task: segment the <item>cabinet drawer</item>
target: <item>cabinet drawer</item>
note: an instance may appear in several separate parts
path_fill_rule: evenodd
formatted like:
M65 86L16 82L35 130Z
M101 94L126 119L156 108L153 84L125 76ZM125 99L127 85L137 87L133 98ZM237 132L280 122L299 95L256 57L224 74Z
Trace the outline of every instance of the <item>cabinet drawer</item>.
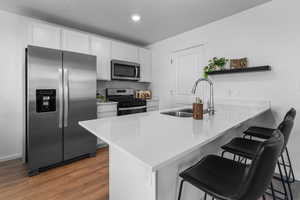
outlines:
M110 104L106 105L98 105L97 107L97 111L98 113L107 112L117 112L117 104Z

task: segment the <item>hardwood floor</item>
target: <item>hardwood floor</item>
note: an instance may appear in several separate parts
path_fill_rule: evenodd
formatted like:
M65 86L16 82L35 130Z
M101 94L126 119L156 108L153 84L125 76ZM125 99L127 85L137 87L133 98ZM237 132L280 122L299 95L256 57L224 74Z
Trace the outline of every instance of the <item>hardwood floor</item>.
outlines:
M0 163L0 200L108 200L108 162L109 158L108 153L108 148L104 148L97 151L96 157L84 159L74 163L49 170L33 177L28 177L26 169L21 160L14 160ZM296 182L293 186L294 196L295 194L295 200L300 200L300 183ZM271 198L267 196L267 200L271 200Z
M96 157L92 158L87 158L74 163L49 170L33 177L28 177L26 169L21 160L16 160L0 163L0 200L78 200L108 200L108 148L104 148L97 151Z

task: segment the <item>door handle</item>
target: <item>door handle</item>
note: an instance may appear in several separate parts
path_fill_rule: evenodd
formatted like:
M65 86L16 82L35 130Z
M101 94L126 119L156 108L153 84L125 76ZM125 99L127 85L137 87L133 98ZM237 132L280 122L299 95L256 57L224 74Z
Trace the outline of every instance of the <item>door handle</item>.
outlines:
M135 66L135 78L138 78L138 68L139 67Z
M143 109L147 107L145 106L138 106L134 107L130 107L124 108L119 108L119 111L123 111L132 110Z
M64 69L63 72L64 70L64 76L63 81L64 79L64 127L68 127L68 123L69 103L69 73L68 69Z
M62 84L63 86L62 80L63 82L63 74L62 69L58 69L59 75L59 98L58 96L59 100L59 123L58 121L59 125L59 128L62 128L63 120L63 88Z

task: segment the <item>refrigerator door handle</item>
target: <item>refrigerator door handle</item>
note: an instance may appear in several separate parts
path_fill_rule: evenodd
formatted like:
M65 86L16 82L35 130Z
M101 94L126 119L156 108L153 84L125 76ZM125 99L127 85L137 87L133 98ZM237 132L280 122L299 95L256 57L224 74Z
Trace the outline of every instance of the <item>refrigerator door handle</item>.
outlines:
M64 127L68 127L68 120L69 104L69 73L68 69L64 69Z
M58 69L59 75L59 128L62 128L63 124L62 126L63 122L63 82L62 84L63 80L63 74L62 69Z

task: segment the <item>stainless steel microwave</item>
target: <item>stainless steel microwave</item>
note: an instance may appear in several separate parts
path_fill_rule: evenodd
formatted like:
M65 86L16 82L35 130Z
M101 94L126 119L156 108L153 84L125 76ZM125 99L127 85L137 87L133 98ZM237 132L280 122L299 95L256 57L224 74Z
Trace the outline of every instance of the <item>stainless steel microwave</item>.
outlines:
M132 62L123 61L117 60L112 60L111 63L111 79L114 80L124 80L139 81L140 79L140 64Z

